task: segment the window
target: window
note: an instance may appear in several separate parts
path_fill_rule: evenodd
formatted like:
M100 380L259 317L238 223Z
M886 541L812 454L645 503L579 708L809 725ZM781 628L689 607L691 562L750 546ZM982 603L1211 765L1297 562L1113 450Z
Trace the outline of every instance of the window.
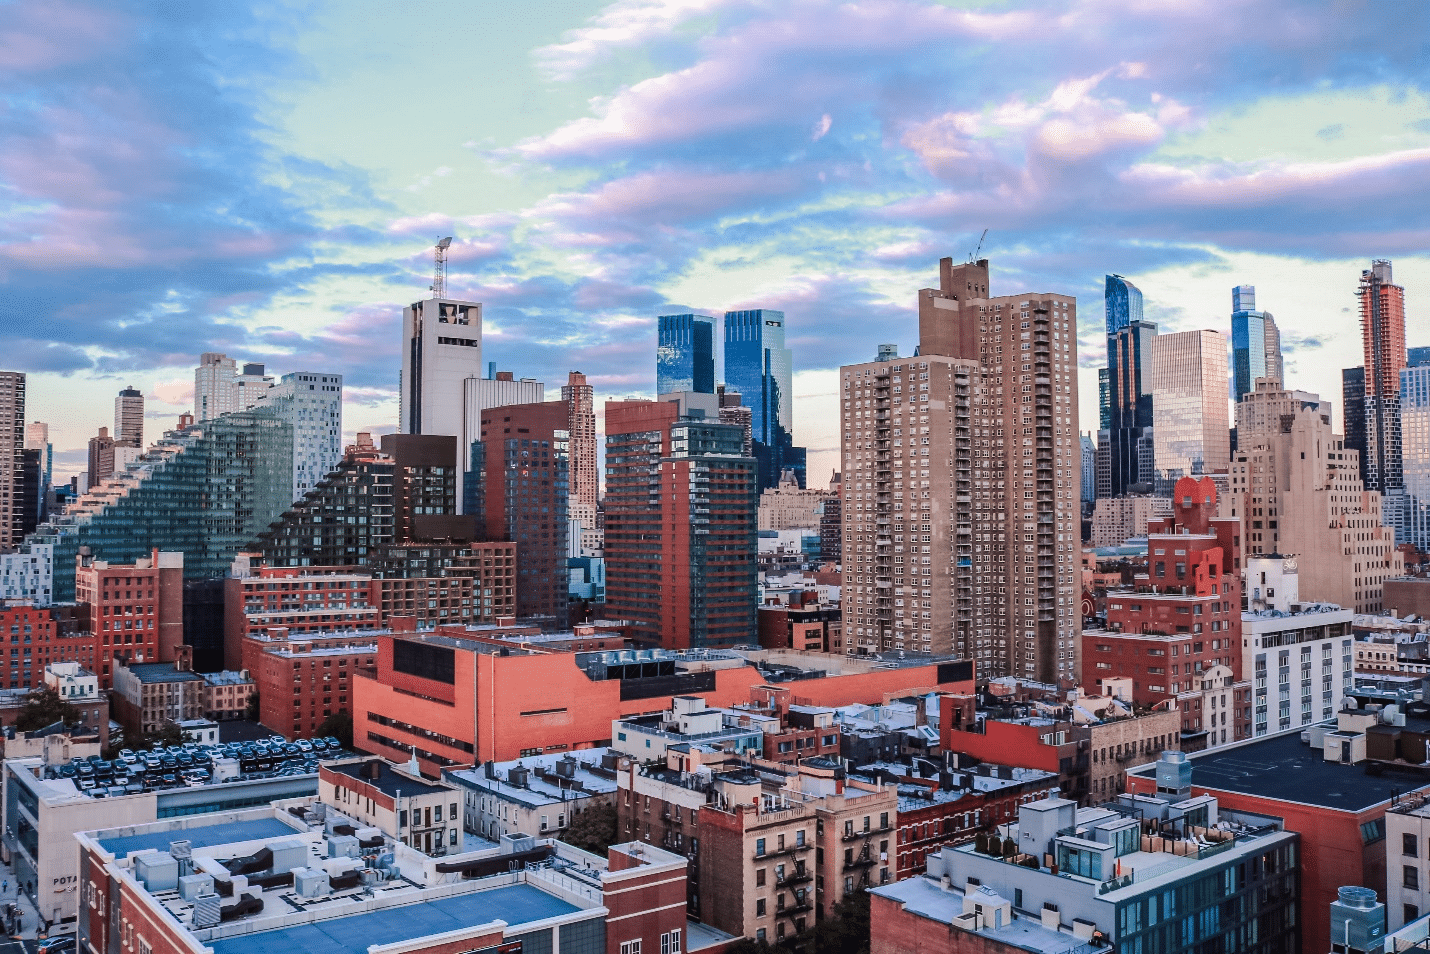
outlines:
M1418 857L1417 840L1417 836L1412 833L1405 833L1402 835L1403 843L1403 855L1406 857Z
M766 915L766 899L760 897L756 902L756 917L762 917Z
M766 869L762 868L756 870L756 878L755 883L757 887L763 887L766 883Z
M641 939L632 939L634 940L622 941L620 948L620 954L640 954L641 950Z
M1418 890L1418 867L1407 865L1403 867L1403 887L1407 889Z
M680 929L661 934L661 954L680 954L681 949L680 942Z
M766 841L763 837L756 840L756 846L755 853L757 857L763 857L766 853Z
M1403 907L1404 922L1407 924L1419 918L1418 905L1406 903Z

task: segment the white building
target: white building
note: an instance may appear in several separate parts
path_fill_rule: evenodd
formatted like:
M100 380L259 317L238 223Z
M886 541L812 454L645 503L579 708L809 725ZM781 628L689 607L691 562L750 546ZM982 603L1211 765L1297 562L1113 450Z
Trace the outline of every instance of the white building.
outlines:
M0 554L0 600L29 600L39 607L49 605L52 600L53 572L53 545L42 543L26 543L15 552Z
M445 780L463 791L464 831L493 840L518 832L543 837L557 837L582 813L603 805L614 808L619 774L627 770L630 760L607 749L588 749L562 753L543 754L500 763L486 763L475 768L444 772Z
M255 405L274 409L293 428L293 500L298 500L336 467L343 454L342 419L343 380L341 375L302 371L285 374L277 384L262 393Z
M195 420L200 421L209 420L224 414L247 409L253 406L274 381L266 375L262 364L245 363L240 370L235 360L221 353L203 353L195 373Z
M46 686L52 689L67 703L92 702L99 698L98 675L85 669L77 662L52 662L44 668L44 681Z
M1323 721L1334 716L1353 685L1354 673L1352 623L1354 610L1332 604L1300 602L1296 559L1286 557L1250 558L1246 563L1244 586L1248 610L1242 613L1243 676L1253 681L1253 737L1277 733Z

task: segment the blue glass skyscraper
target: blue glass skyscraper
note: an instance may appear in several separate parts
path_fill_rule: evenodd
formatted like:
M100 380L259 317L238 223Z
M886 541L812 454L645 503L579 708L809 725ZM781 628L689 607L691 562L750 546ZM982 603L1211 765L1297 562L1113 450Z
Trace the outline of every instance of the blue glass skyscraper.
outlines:
M759 464L758 487L762 490L777 486L782 470L793 470L800 487L805 487L805 449L792 444L792 354L785 346L784 312L765 309L729 312L725 313L724 382L729 390L739 391L744 405L750 408L754 454Z
M1106 333L1110 337L1134 322L1143 321L1143 296L1139 289L1128 280L1120 275L1106 275L1105 286L1105 307Z
M1232 338L1234 399L1240 401L1245 394L1255 390L1255 382L1259 377L1283 382L1279 330L1271 314L1256 310L1255 286L1241 285L1233 288Z
M712 316L692 314L658 316L657 378L657 395L685 391L715 394L716 376L716 319Z

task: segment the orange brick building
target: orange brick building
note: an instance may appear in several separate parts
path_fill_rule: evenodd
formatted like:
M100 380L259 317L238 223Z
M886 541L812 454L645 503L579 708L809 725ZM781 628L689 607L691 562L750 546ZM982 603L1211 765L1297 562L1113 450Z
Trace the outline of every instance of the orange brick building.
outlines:
M759 670L734 654L706 654L704 658L657 650L644 652L641 659L618 661L613 653L566 653L492 644L466 638L461 627L441 627L433 634L379 634L375 673L359 675L353 692L354 742L359 749L404 761L415 748L424 771L434 775L443 767L513 759L532 754L608 745L613 719L670 708L675 695L700 695L713 707L767 699L757 691L766 681ZM828 661L836 669L821 677L780 684L797 704L819 706L876 703L914 691L972 692L974 675L972 662L947 660L879 669L881 662Z

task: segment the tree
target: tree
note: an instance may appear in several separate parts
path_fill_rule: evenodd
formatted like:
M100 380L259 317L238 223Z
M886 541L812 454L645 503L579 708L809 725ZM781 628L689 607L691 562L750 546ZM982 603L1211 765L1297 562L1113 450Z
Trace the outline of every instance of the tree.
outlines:
M809 954L870 954L870 902L868 893L861 889L849 894L834 906L830 916L816 923L812 929L796 937L794 945Z
M248 700L245 713L246 718L252 721L259 721L260 705L259 693L255 690L251 694Z
M560 836L560 840L582 850L604 857L609 847L617 842L617 814L614 804L603 804L590 807L573 816L568 827Z
M77 708L63 700L56 690L47 686L30 692L15 722L16 731L33 731L62 721L66 727L73 727L82 723L83 717Z
M344 709L325 718L316 731L316 736L325 737L329 736L337 738L344 749L352 750L354 739L354 726L352 714Z

